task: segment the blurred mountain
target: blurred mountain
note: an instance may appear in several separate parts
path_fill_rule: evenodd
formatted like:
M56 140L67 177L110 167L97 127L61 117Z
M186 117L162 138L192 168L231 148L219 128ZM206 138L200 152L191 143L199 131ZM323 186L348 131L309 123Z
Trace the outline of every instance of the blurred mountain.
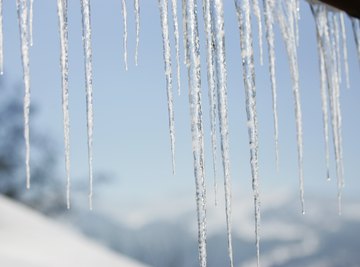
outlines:
M313 198L307 198L308 214L301 214L298 200L288 194L275 194L270 196L264 196L263 201L261 231L261 266L277 267L288 266L339 267L360 266L360 255L358 251L360 247L360 203L349 199L344 203L342 215L338 215L335 199ZM138 260L152 266L163 267L199 267L197 249L196 215L189 206L189 210L174 217L154 220L154 216L148 221L136 226L119 220L114 217L106 216L96 212L74 212L67 219L85 234L99 241L113 250ZM251 199L234 199L233 208L233 245L235 266L256 266L253 210ZM224 212L221 207L209 208L208 217L208 237L207 242L209 267L228 266L226 233L224 221Z

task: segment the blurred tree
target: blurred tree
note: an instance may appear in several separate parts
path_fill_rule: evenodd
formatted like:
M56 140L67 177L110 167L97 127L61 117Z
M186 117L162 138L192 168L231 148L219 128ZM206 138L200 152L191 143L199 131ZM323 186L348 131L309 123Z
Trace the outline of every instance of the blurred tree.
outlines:
M51 215L57 214L65 209L64 193L63 186L59 180L56 180L55 166L56 156L54 145L50 145L50 138L44 133L40 133L35 129L31 129L31 189L27 190L25 184L25 164L24 157L25 153L23 133L24 129L23 116L22 91L17 87L9 89L3 76L0 79L0 193L23 203L46 214ZM31 111L31 116L37 115L36 109L33 104Z

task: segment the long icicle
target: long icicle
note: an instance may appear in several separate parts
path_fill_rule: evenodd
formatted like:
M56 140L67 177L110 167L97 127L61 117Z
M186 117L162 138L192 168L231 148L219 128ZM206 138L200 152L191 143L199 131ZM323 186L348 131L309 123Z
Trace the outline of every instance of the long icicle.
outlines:
M339 94L338 93L339 83L338 76L336 73L337 69L336 64L336 51L333 30L332 19L328 19L328 12L326 7L321 5L311 4L310 6L316 23L319 46L324 56L325 68L327 80L327 86L330 105L330 110L333 140L335 154L337 183L338 191L338 201L339 215L341 212L342 178L342 169L341 156L342 152L341 145L341 134L339 122L342 120L339 117L339 104L337 103Z
M65 163L67 183L66 188L66 192L67 208L70 209L71 205L71 191L70 168L70 130L69 107L69 102L68 79L68 40L67 7L67 0L57 0L57 4L59 21L60 44L61 50L60 60L62 80L62 101L63 115L64 133L65 155Z
M23 72L24 87L25 91L24 98L24 128L25 150L26 180L26 188L29 189L30 187L30 131L29 127L30 107L30 75L29 54L28 31L27 16L28 18L28 10L26 0L16 0L17 12L19 25L19 29L21 42L21 53Z
M202 115L201 98L201 85L200 62L200 52L198 26L197 9L197 4L195 0L188 0L188 23L189 45L188 49L191 62L191 72L189 72L190 87L189 96L191 119L192 143L196 192L197 213L198 225L198 237L199 261L201 267L205 267L207 264L206 239L206 195L205 180L204 157L204 141Z
M81 0L82 22L83 37L83 41L85 64L85 70L86 92L87 118L88 151L89 173L89 207L91 211L93 206L92 200L93 196L93 168L92 164L93 158L92 154L93 147L92 142L93 144L93 99L92 76L92 58L91 35L90 7L90 0Z
M233 266L232 232L231 213L231 184L230 163L229 140L228 117L227 90L227 72L225 50L225 34L223 2L222 0L215 0L215 11L216 39L216 55L218 91L218 108L221 142L221 150L223 167L224 177L225 199L226 224L227 226L228 252L230 262L230 266Z
M293 6L297 5L296 1L287 1L283 0L278 3L279 5L277 16L280 28L287 51L291 75L292 81L292 87L294 99L297 137L298 164L299 176L300 198L302 213L305 214L304 191L303 164L303 148L302 125L302 117L300 96L299 79L299 74L297 57L296 30L297 18L294 18L297 13L294 13L295 7Z
M168 0L158 0L160 13L161 24L163 45L163 52L166 81L166 85L168 105L169 127L171 145L172 161L172 167L174 175L175 173L175 124L173 103L172 80L171 55L169 35L168 16Z
M0 0L0 75L3 75L3 65L4 61L3 54L3 0Z
M171 0L173 24L174 30L175 45L176 53L176 61L177 77L178 95L182 94L181 93L181 87L180 80L181 82L180 73L180 58L179 39L179 28L178 24L177 7L177 0Z
M33 46L33 4L34 0L30 0L29 15L29 42L30 46Z
M337 144L335 148L335 153L337 168L336 166L337 172L338 198L338 211L340 215L342 211L342 198L343 176L342 146L341 125L340 94L340 82L338 70L339 59L338 58L337 44L337 40L336 24L335 15L328 11L327 13L329 17L327 21L327 28L329 32L328 34L330 38L329 41L329 55L332 62L328 65L331 69L332 81L330 96L333 100L332 110L334 123L334 135L336 139L335 144Z
M261 13L259 4L259 0L251 0L252 4L253 12L256 18L257 18L258 30L258 41L260 56L260 65L263 65L263 45L262 41L263 37L262 24Z
M279 151L278 140L279 136L278 129L278 123L277 100L277 90L276 81L275 48L275 43L273 26L274 22L274 15L273 11L274 5L274 0L263 0L264 11L265 15L265 24L267 44L268 48L269 66L270 79L271 83L272 97L272 104L274 124L274 135L275 147L276 167L277 171L279 168Z
M214 30L212 26L213 17L212 6L211 7L212 0L203 0L203 7L204 21L206 37L207 65L208 94L210 110L210 121L211 137L212 157L213 169L214 181L214 185L215 205L217 205L217 180L216 178L217 174L216 157L217 147L216 140L217 142L216 133L216 121L217 111L216 113L217 105L216 85L215 76L215 58L214 39Z
M135 57L135 64L137 67L138 63L138 58L139 44L140 36L139 38L140 32L140 9L139 0L134 0L134 10L135 14L136 28L136 40Z
M252 180L252 185L254 197L255 217L256 254L257 256L257 266L260 266L260 201L259 184L258 161L258 133L257 124L256 101L255 73L253 45L250 12L250 7L249 0L243 0L241 4L240 0L235 0L240 34L240 41L243 71L243 76L246 98L246 108L248 124L248 129L250 149L250 157Z
M340 14L340 23L342 40L343 58L345 74L346 84L347 88L350 88L349 68L348 61L347 39L344 17L344 13L342 11Z
M328 103L326 89L327 91L327 78L325 66L325 56L323 50L321 46L321 43L319 35L317 35L317 43L319 56L320 74L320 82L321 80L320 87L321 92L322 112L323 118L324 132L325 148L326 170L326 179L330 181L330 156L328 128L328 108L327 101Z
M124 59L125 69L128 70L127 50L127 38L128 34L127 29L127 11L126 0L122 0L122 7L123 25L124 28L123 33L123 43L124 55Z

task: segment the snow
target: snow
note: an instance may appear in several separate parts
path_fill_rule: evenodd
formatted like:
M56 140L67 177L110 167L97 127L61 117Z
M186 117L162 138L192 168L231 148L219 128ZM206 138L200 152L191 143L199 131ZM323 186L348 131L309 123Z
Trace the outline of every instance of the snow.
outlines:
M83 266L90 267L105 266L137 267L146 266L129 258L112 252L76 233L32 210L3 197L0 197L0 208L2 215L0 219L0 265L8 267L76 267Z

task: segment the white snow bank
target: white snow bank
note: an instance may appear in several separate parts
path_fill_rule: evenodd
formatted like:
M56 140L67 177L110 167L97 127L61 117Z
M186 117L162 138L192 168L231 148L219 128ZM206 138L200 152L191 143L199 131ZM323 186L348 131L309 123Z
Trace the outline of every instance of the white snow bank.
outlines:
M104 266L109 267L138 267L145 266L135 261L120 255L114 253L89 240L77 233L70 230L59 224L52 221L40 214L12 201L0 196L0 266L9 267L92 267Z

